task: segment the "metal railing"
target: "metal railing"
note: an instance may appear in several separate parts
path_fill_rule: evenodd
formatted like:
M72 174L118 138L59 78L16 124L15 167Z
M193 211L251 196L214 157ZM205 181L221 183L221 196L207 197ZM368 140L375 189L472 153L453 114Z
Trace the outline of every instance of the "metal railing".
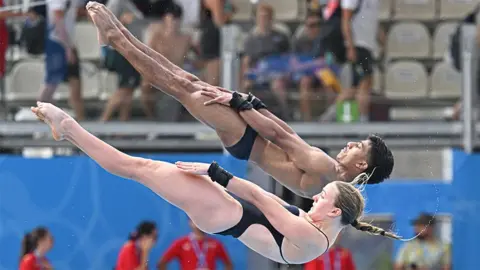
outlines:
M477 102L477 91L478 61L478 47L476 26L468 25L463 25L461 31L462 68L463 108L463 144L464 150L468 153L472 153L474 149L476 137L475 135L476 131L475 126L476 116L475 109Z
M401 147L464 147L467 152L471 153L478 144L478 136L480 129L473 114L476 104L476 76L478 68L476 37L476 26L464 26L462 30L463 84L463 92L464 116L462 122L439 123L433 122L388 122L340 124L332 123L291 123L294 130L308 142L315 146L332 148L337 147L343 147L347 141L364 138L371 133L378 134L386 138L390 146L394 148ZM113 145L125 149L178 150L214 150L222 151L222 145L211 129L199 123L128 123L120 122L104 123L86 122L82 124L86 129L103 138ZM48 127L41 123L29 122L0 122L0 147L7 148L20 148L24 146L58 146L64 144L55 142L48 137L38 138L33 138L32 133L49 133ZM239 84L238 36L240 32L236 26L227 26L222 31L224 38L222 56L223 68L222 85L230 89L237 89Z

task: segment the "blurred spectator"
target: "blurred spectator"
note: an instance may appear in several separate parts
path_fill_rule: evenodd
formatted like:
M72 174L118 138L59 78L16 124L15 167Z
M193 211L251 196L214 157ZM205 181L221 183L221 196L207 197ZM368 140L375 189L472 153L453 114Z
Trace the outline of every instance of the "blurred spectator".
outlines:
M221 260L224 264L226 270L232 270L232 263L223 246L222 243L215 239L208 237L205 233L198 229L192 221L188 221L192 231L192 233L175 241L168 249L159 262L157 266L159 270L167 270L167 264L174 259L178 259L180 263L180 270L216 270L216 259Z
M148 259L152 248L155 244L157 240L158 236L157 228L155 223L150 221L144 221L137 226L136 231L130 234L128 241L124 244L119 253L115 270L148 270Z
M247 38L245 42L244 51L245 55L242 60L242 65L243 75L249 69L255 67L258 61L265 57L280 54L288 53L290 49L289 37L285 34L275 29L273 25L274 17L274 11L272 6L261 2L257 7L256 14L256 25ZM282 74L266 82L256 82L243 78L242 89L246 91L253 88L257 90L267 87L271 89L273 94L281 109L281 115L284 119L289 117L287 101L288 97L286 88L287 84L286 79Z
M148 36L146 43L149 47L163 55L173 63L179 67L183 67L187 53L191 47L191 36L181 32L181 21L183 13L182 7L174 3L171 8L167 11L160 23L151 23ZM142 84L142 101L145 113L148 119L154 119L155 95L162 95L162 107L168 107L168 113L161 113L162 120L173 121L178 121L179 119L182 107L180 103L170 96L153 88L148 81L144 80Z
M342 27L343 37L345 41L347 60L351 63L352 79L353 84L351 89L344 88L338 97L336 102L326 111L321 120L325 121L334 120L336 115L336 108L337 104L342 103L346 100L356 98L359 106L360 121L369 121L370 97L370 93L373 86L373 77L374 59L373 54L377 47L377 41L379 25L378 17L379 7L379 0L341 0L342 18ZM384 35L381 35L381 41L384 42Z
M449 51L446 55L446 61L452 64L458 72L462 72L461 49L461 45L460 47L461 39L461 24L469 25L476 25L477 23L477 19L480 9L480 5L477 5L474 9L465 16L461 21L461 23L451 37ZM462 103L463 102L459 101L453 106L452 110L447 110L445 113L445 118L448 120L459 120L461 117L462 107ZM477 45L480 49L480 24L477 27ZM477 86L480 81L480 74L477 74ZM477 90L477 93L480 93L480 91Z
M420 270L451 270L451 255L449 251L449 246L437 239L434 233L435 231L436 220L431 214L423 213L416 218L413 222L415 233L418 234L418 237L404 244L397 255L395 265L395 270L411 270L415 269Z
M319 14L315 12L309 12L307 15L303 26L304 28L302 32L299 36L294 39L293 44L293 52L296 54L311 54L314 50L315 40L318 36L320 32L321 22L321 18ZM304 121L308 121L312 120L311 100L312 90L315 86L319 88L319 80L317 80L315 76L312 76L308 74L304 74L298 79L299 84L300 100L300 110Z
M78 10L84 8L84 0L46 0L47 8L47 36L45 46L45 57L46 71L45 84L41 91L40 97L40 101L51 102L55 91L60 83L68 80L71 92L69 102L75 112L76 119L80 120L84 120L84 106L81 92L80 71L80 65L77 51L74 44L75 28Z
M31 55L42 55L45 51L45 34L47 26L46 21L44 16L37 12L33 9L30 9L26 16L28 16L23 27L22 32L21 38L20 38L22 46L24 46L27 52Z
M329 63L343 64L346 60L345 46L345 42L342 29L342 17L341 0L332 0L320 1L312 0L310 6L312 9L321 11L323 20L321 33L317 38L313 53L315 57L321 57L326 58Z
M335 244L330 248L328 252L314 260L305 264L304 270L356 270L355 266L351 252L347 249L342 247L339 243L339 236L336 240Z
M221 45L220 40L221 36L220 29L224 24L229 23L235 11L235 8L229 0L202 0L201 25L200 49L201 57L204 63L204 80L211 85L219 85L220 69L220 55Z
M118 77L118 89L110 98L101 117L101 121L109 121L117 109L119 110L119 120L126 121L130 119L132 106L133 94L136 88L140 86L141 82L141 76L133 66L119 53L109 48L104 48L104 65L111 71L115 72ZM151 22L155 23L171 10L174 4L173 0L146 1L138 0L109 0L106 5L131 32L135 36L142 41L145 34L151 35L149 26ZM154 101L151 96L148 96L151 92L142 91L142 99L144 107L144 112L149 120L154 118L153 105ZM145 102L148 99L151 103Z
M52 270L53 268L50 264L48 260L45 256L46 253L50 251L53 246L53 238L47 228L43 227L37 227L32 231L26 234L23 239L22 244L21 257L19 269L22 270Z
M119 121L126 121L130 119L133 94L134 90L140 85L141 77L137 71L121 54L109 47L103 47L103 65L110 71L116 73L118 81L117 82L117 91L112 94L107 103L101 117L101 121L109 121L117 110L119 110ZM141 40L142 38L143 32L140 27L134 28L131 27L135 20L140 20L144 18L144 15L131 0L109 0L106 5L132 33L134 35Z
M21 16L25 15L21 12L13 11L0 11L0 79L4 78L5 72L5 68L6 64L5 55L8 48L9 42L9 32L5 22L6 19L13 17ZM0 0L0 7L4 7L4 1Z

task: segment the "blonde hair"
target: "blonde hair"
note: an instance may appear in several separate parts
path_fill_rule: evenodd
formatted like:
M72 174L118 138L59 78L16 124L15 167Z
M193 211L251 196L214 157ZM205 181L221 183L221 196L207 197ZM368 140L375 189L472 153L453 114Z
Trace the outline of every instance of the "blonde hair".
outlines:
M274 10L272 5L265 3L259 3L257 6L257 12L260 11L266 12L267 13L273 18L274 14Z
M394 239L402 239L401 237L392 232L387 231L379 227L374 226L368 223L360 221L364 211L365 205L365 200L361 192L361 191L370 177L365 173L359 175L350 183L346 182L336 181L334 182L339 191L338 195L335 202L335 207L342 209L341 220L342 225L350 225L358 230L366 232L373 235L380 235ZM355 187L359 184L359 188Z

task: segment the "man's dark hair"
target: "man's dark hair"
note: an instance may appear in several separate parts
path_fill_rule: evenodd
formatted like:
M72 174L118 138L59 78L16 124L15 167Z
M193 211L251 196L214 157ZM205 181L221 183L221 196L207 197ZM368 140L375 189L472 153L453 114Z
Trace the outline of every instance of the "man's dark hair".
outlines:
M365 171L370 177L367 184L377 184L382 182L389 177L392 172L394 164L394 158L392 153L383 140L379 136L375 135L370 135L367 139L370 141L371 147L369 152L368 165L367 169Z
M179 19L181 19L183 16L183 8L179 5L175 3L170 3L165 9L165 13L162 17L168 14L171 14L174 18Z
M322 17L322 13L320 11L314 10L308 9L310 10L307 10L306 18L313 17L317 17L321 19Z

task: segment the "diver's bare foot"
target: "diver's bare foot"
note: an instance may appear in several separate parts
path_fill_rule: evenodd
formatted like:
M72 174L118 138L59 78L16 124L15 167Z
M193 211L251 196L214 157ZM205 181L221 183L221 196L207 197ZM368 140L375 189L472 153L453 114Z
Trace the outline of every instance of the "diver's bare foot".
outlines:
M58 141L63 140L66 132L65 128L67 123L76 121L72 117L56 106L49 103L37 102L37 107L32 107L31 110L39 119L43 121L51 127L52 133L54 139Z
M104 5L103 5L98 8L101 9L103 13L104 11L109 16L111 20L118 29L123 33L126 31L128 31L127 29L113 13Z
M89 14L93 22L97 28L97 32L98 38L100 45L107 45L111 44L114 39L118 38L122 35L120 31L115 25L111 19L107 8L102 4L95 2L89 2L86 7Z

